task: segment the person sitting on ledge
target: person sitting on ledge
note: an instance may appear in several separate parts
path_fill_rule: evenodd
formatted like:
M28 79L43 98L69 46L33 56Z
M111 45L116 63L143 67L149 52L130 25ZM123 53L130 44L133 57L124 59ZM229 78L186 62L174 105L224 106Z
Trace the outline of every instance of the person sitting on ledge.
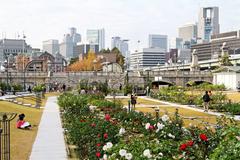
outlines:
M16 127L20 129L31 129L31 124L28 122L24 121L25 115L24 114L20 114L19 117L18 121L17 119L17 123Z

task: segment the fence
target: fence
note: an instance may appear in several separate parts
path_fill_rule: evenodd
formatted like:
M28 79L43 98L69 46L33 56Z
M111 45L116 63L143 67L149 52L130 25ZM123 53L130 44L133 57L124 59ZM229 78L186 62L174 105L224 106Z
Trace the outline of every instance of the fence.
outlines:
M10 160L10 121L14 119L15 118L17 114L15 113L4 113L0 112L0 160Z

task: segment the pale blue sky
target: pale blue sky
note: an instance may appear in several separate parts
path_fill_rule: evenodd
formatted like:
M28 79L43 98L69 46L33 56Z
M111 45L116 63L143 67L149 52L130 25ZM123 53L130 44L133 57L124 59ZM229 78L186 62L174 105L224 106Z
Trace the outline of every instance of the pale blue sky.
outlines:
M64 33L68 32L68 28L73 26L77 28L79 33L85 38L86 36L86 29L105 28L106 34L106 46L110 48L110 43L111 37L117 35L130 40L131 50L137 49L137 40L141 41L140 47L147 47L148 34L166 34L170 37L177 37L177 28L182 25L191 22L193 23L197 21L199 7L212 6L218 6L220 9L220 28L221 32L240 29L240 9L240 0L7 0L2 0L0 10L0 32L7 33L7 38L14 38L15 33L24 31L27 37L27 41L34 47L39 47L41 48L43 40L52 39L59 39L61 42ZM0 36L2 39L2 34Z

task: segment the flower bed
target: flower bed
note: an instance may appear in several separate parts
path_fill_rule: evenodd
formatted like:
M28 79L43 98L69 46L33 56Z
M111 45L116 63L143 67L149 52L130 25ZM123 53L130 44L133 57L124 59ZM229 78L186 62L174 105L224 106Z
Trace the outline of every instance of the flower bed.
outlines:
M226 124L227 120L220 121L221 127L211 128L200 129L196 127L184 128L182 119L180 119L177 112L174 118L169 119L168 115L164 115L158 119L154 118L151 115L132 111L129 114L126 109L122 109L120 104L118 105L104 101L103 97L86 95L82 96L67 94L59 96L58 102L63 111L62 117L63 121L63 125L66 130L66 132L68 143L76 145L78 150L79 159L88 159L93 160L97 159L110 160L126 160L164 159L206 159L210 157L221 157L221 150L226 149L220 145L227 146L226 138L230 133L234 133L236 137L232 136L235 142L239 143L238 137L240 132L235 132L240 130L239 126ZM234 145L232 149L238 151L238 145ZM113 109L111 111L103 109L105 107ZM96 107L92 107L92 102L98 106ZM231 160L231 155L227 158ZM224 134L227 130L228 134ZM236 153L234 157L238 157Z

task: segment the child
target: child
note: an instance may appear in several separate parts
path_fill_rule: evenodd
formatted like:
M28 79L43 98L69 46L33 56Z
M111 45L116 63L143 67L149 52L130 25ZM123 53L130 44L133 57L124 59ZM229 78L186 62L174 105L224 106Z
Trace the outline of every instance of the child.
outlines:
M20 114L19 117L18 121L17 119L17 123L16 127L20 129L31 129L31 124L28 122L24 121L25 114L24 116L24 114Z

